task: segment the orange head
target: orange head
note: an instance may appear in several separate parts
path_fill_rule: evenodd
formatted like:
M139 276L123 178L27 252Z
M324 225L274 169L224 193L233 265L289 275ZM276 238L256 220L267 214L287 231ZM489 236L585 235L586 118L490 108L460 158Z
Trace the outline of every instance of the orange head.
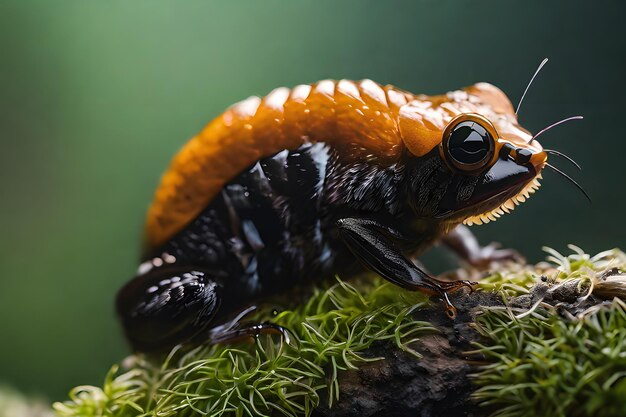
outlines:
M493 220L511 209L538 188L542 170L547 163L547 154L529 132L519 125L513 106L505 94L495 86L485 83L479 83L464 89L437 96L418 96L399 110L399 126L401 137L410 156L429 159L437 159L439 169L436 192L430 191L431 196L426 203L425 197L418 196L417 210L421 216L434 217L454 223L478 224Z

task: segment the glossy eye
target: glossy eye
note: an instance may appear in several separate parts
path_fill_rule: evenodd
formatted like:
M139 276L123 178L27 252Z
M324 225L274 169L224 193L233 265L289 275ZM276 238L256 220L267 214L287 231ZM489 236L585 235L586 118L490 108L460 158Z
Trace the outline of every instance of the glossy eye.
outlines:
M461 120L456 123L452 123L446 131L446 135L442 143L444 150L444 155L448 163L452 166L460 170L468 172L475 171L485 166L492 159L495 145L494 140L490 132L482 125L477 120Z

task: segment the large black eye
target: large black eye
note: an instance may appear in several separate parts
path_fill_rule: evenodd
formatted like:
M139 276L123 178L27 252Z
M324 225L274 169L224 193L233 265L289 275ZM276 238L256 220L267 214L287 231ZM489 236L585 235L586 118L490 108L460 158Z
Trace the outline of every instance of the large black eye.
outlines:
M488 130L475 120L464 120L452 126L444 140L444 149L449 163L460 170L467 171L473 171L481 168L491 160L494 148L494 141Z

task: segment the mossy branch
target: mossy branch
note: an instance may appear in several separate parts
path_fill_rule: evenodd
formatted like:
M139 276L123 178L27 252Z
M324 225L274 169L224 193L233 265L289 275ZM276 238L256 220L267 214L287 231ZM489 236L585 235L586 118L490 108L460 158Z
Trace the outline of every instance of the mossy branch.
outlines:
M278 337L262 336L253 343L177 348L162 358L130 357L122 374L113 366L102 387L84 386L72 390L69 401L53 405L58 416L261 416L376 415L383 412L393 415L463 415L470 411L477 415L514 416L533 414L539 416L591 416L601 409L604 415L626 415L626 353L626 305L613 295L624 297L626 254L614 249L591 257L574 247L574 253L566 257L550 249L549 262L534 267L513 265L481 280L481 290L470 297L459 295L454 301L462 312L455 322L446 319L439 305L416 293L405 291L376 278L348 283L339 279L328 288L315 290L306 304L276 314L271 320L291 330L294 341L288 344ZM259 312L259 319L269 312Z

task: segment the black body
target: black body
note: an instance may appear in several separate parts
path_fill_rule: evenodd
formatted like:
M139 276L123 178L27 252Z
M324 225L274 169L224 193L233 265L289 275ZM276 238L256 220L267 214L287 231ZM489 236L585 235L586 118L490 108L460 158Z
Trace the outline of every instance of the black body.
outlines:
M421 158L411 157L390 166L381 164L373 156L367 161L350 161L323 143L304 145L296 150L285 150L255 163L226 185L222 191L192 223L161 248L146 255L140 274L119 292L117 305L127 336L136 350L151 350L164 348L195 338L203 341L209 338L206 330L224 322L227 316L242 310L257 299L335 275L347 276L369 268L400 286L442 296L447 303L449 316L454 316L455 309L447 301L446 292L471 284L465 281L446 283L435 280L408 260L431 245L461 221L450 219L447 207L465 207L475 194L476 186L488 180L480 176L455 174L443 162L437 148Z

